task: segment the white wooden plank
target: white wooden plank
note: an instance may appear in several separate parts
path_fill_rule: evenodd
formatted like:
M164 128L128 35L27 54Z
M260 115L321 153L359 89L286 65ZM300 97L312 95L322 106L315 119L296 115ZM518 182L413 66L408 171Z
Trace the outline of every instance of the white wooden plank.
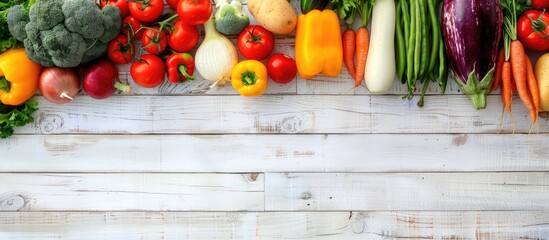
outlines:
M434 211L443 210L549 210L549 173L537 172L515 172L513 173L382 173L378 174L340 173L266 173L265 200L265 210L285 211L302 210L371 210L387 211L418 210Z
M549 239L549 212L544 212L333 212L297 212L201 213L177 212L173 213L139 212L73 212L69 213L49 212L37 212L0 213L0 238L5 239L124 239L275 239L370 239L374 240L389 239L500 239L504 240L519 239Z
M0 192L0 211L156 211L198 211L203 210L216 211L263 210L263 200L264 178L262 174L28 174L18 173L10 174L0 174L0 181L2 185Z
M496 133L500 132L501 101L499 96L489 96L487 110L475 110L466 96L433 96L429 98L429 103L421 109L416 106L417 97L412 101L403 100L398 96L291 96L264 96L256 98L245 98L238 96L116 96L100 101L83 96L66 105L54 105L39 97L40 109L35 115L36 119L34 123L17 129L16 133L25 134L45 134L92 133L96 134L123 133L193 133L210 134L251 133ZM517 98L513 105L517 133L528 133L530 129L530 121L526 109ZM549 115L541 114L534 132L549 133ZM511 121L506 114L502 132L512 132Z
M409 134L399 135L389 134L337 135L132 135L17 135L0 145L2 156L0 163L0 172L228 172L282 172L286 171L307 172L392 172L461 171L549 171L549 135L536 136L520 134L512 135L467 134Z

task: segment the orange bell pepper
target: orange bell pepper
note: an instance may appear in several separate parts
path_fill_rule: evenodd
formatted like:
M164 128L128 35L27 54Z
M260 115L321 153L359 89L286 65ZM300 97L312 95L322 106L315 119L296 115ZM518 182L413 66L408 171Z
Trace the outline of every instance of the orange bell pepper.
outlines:
M343 63L343 54L340 23L337 14L332 10L327 9L322 11L316 10L311 11L298 17L295 47L295 57L299 75L306 79L310 79L317 74L322 73L329 77L335 77L339 75L342 69Z
M25 53L24 49L21 48L16 50L12 49L0 54L0 102L6 105L11 105L15 106L23 103L34 95L38 86L38 81L41 70L41 66L38 64L30 60Z

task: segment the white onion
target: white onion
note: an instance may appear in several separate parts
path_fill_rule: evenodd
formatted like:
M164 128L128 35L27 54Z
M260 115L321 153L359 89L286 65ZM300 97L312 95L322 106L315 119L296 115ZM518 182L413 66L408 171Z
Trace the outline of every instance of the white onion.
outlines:
M205 38L195 54L195 69L206 79L218 83L218 82L222 83L230 80L232 69L238 62L238 55L235 47L230 40L229 40L224 36L218 33L214 24L213 13L209 20L204 24L205 32L206 30Z
M78 76L75 71L69 68L50 67L48 68L44 68L41 73L39 79L39 83L38 83L40 91L43 97L49 101L56 104L64 104L70 102L77 94L80 88L80 82Z

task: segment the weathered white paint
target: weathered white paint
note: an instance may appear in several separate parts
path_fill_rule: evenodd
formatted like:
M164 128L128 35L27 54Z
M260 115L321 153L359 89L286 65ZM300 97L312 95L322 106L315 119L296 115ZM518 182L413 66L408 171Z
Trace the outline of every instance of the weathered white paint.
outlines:
M0 213L0 239L88 239L92 240L105 239L205 239L307 239L370 239L374 240L391 239L499 239L503 240L526 239L549 239L549 212L541 212L248 212L221 213L217 212L191 213L127 212L81 212L59 213L42 212L34 213Z
M500 96L488 96L489 109L483 110L475 110L467 97L455 95L451 96L432 96L427 105L420 109L414 102L402 100L400 96L354 96L286 95L284 96L264 96L257 98L245 98L238 96L114 96L109 99L98 101L83 95L67 105L55 105L38 96L40 110L35 114L36 118L34 123L15 130L21 134L83 134L87 133L100 134L127 134L131 133L180 134L285 133L497 133L502 129L499 125L501 109ZM517 133L528 133L531 125L527 111L518 100L513 105ZM535 130L541 133L549 133L549 115L541 114ZM502 132L507 133L512 131L511 121L506 114Z
M366 211L421 210L429 211L434 210L532 210L541 211L549 208L549 173L539 172L515 172L511 173L266 173L265 192L265 209L269 211L310 210L362 210Z
M1 188L0 193L0 211L202 211L232 211L245 210L256 211L264 209L264 174L157 174L143 173L121 174L62 174L46 173L42 174L4 173L0 175Z
M291 135L18 135L0 145L2 156L0 163L0 172L228 172L283 172L287 171L304 172L420 172L435 171L439 172L462 171L549 171L549 137L545 134L535 135L517 134L513 135L471 134L333 134L296 135Z

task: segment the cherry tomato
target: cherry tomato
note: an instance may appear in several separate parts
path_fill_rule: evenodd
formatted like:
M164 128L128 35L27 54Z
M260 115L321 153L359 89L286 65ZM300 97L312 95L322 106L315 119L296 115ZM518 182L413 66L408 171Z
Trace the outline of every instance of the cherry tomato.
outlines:
M177 6L179 2L179 0L166 0L167 4L174 10L177 10Z
M124 18L122 22L121 32L125 35L127 35L128 31L132 31L133 36L133 39L139 39L143 36L144 29L139 29L143 26L141 22L133 16L129 15Z
M132 62L135 47L131 41L128 41L127 35L121 34L111 41L108 44L107 50L108 56L111 61L116 64L126 64Z
M159 27L154 27L150 29L147 29L143 32L142 41L143 46L144 50L152 54L159 54L165 50L168 44L168 38L167 33L165 30L159 31Z
M276 53L271 56L268 61L266 67L267 65L268 74L273 81L279 83L283 84L288 83L295 79L297 73L297 69L296 62L289 56L285 54L280 53Z
M266 58L273 50L275 45L274 41L274 37L272 33L261 26L257 25L250 25L243 30L239 35L237 45L240 52L243 56L249 59L259 60L260 61Z
M140 1L130 1L128 4L131 15L142 22L151 22L155 20L160 17L164 9L164 0L142 0Z
M177 52L186 52L194 48L197 44L199 40L199 32L197 27L193 25L186 24L181 21L177 21L174 25L174 30L169 36L168 43L171 48Z
M523 44L526 48L535 51L540 51L540 52L549 50L549 27L547 27L549 24L549 13L544 13L543 11L535 10L528 10L521 16L519 18L517 22L517 34L518 38Z
M123 18L129 15L130 14L127 0L100 0L100 4L101 8L102 8L107 5L112 5L118 7L120 11L121 18Z
M159 57L155 55L151 54L145 54L141 56L141 60L133 62L130 68L130 73L133 80L139 85L146 88L153 88L158 86L164 81L166 72L165 67L163 60Z
M540 9L549 9L549 1L545 0L532 0L531 3L532 7Z
M203 24L210 19L212 11L212 6L210 0L179 0L177 7L177 13L180 18L180 20L187 24L192 25L199 25Z

